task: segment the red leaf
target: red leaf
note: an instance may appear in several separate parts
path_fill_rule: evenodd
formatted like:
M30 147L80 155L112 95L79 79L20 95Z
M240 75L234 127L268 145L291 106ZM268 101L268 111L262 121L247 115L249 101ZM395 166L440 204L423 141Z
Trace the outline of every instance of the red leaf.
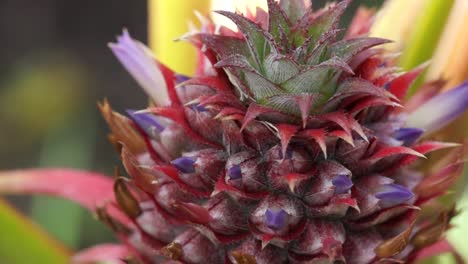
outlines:
M6 171L0 172L0 193L7 194L45 194L65 198L74 201L91 210L95 210L96 208L114 200L113 187L113 180L110 178L98 173L68 169L31 169L27 170L22 170Z
M286 156L287 147L291 139L296 133L299 129L299 127L294 125L284 124L278 124L280 125L276 125L280 138L282 150L283 158L287 157Z
M393 94L400 100L404 98L406 94L408 89L413 82L421 73L426 67L428 63L423 63L423 64L401 75L394 79L390 82L390 85L388 90Z
M309 129L300 132L300 136L307 137L312 139L316 141L323 153L325 159L327 158L326 141L325 142L326 136L326 130L324 129Z
M368 158L365 160L374 163L384 158L392 155L403 154L411 155L411 157L420 157L425 158L425 156L421 153L416 150L411 149L411 148L400 146L395 146L391 147L385 147L377 151L372 155Z
M101 244L84 250L77 253L72 259L71 263L98 263L102 262L121 263L126 263L122 260L131 255L131 252L126 246L118 244Z
M173 71L162 63L156 62L165 80L167 89L168 95L170 99L172 107L173 106L181 106L181 103L175 89L175 84L176 80L175 79L175 75Z
M456 147L460 145L456 143L452 143L433 141L427 141L429 142L424 142L420 144L413 146L412 149L419 153L424 155L425 154L438 150L446 148ZM409 164L416 160L418 158L415 156L409 156L402 158L398 166L401 167Z
M351 135L346 132L347 131L341 130L335 130L328 133L328 136L332 137L336 137L341 139L343 140L352 146L354 146L354 143Z
M242 121L242 120L244 116L244 111L241 110L237 108L229 107L225 107L213 118L216 119L220 119L224 120L228 119L231 120L235 120Z
M341 127L344 131L345 133L349 135L349 137L353 137L351 131L354 131L359 134L359 136L368 142L368 140L360 124L352 117L342 112L333 112L335 113L331 113L325 114L319 117L319 119L329 121L334 123Z
M243 131L246 126L258 116L265 113L272 112L275 110L258 105L254 103L251 103L248 108L243 120L241 128L241 131Z
M401 105L387 98L372 97L368 97L366 98L361 100L349 111L354 114L355 114L367 108L377 106L385 106L383 105L394 107L402 107Z

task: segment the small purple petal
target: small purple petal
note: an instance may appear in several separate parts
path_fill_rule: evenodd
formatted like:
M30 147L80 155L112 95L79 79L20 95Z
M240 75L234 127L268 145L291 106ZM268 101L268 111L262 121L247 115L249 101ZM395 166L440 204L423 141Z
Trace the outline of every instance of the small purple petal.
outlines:
M128 32L124 30L121 36L117 37L117 43L109 43L110 48L114 54L125 68L145 91L157 105L167 105L169 102L166 84L164 77L149 49L144 45L142 43L132 39Z
M407 121L407 125L410 127L414 127L424 129L427 134L438 130L448 124L462 114L468 109L468 81L455 88L438 95L434 97L409 115Z
M177 169L183 173L194 173L195 171L195 169L194 165L196 160L194 158L190 157L181 157L176 159L171 162Z
M273 210L267 209L265 213L265 224L270 228L275 230L279 230L285 227L285 226L287 222L288 214L282 209L277 210Z
M380 186L375 194L376 198L380 199L380 205L385 208L401 204L413 198L414 194L409 190L401 185L395 184L385 184Z
M287 147L286 152L286 159L291 159L293 154L293 152L291 148ZM281 148L277 151L279 151L279 158L282 159L283 159L283 153Z
M332 183L335 187L335 194L340 194L345 193L349 191L353 185L353 183L349 177L347 176L349 175L342 174L341 175L337 175L332 181Z
M193 104L189 106L191 107L190 108L194 110L195 111L201 112L205 112L209 110L203 106L202 106L198 104Z
M230 180L236 180L241 178L242 176L242 174L241 169L239 165L235 165L228 169L228 176Z
M186 81L190 79L191 77L180 74L176 74L175 76L176 80L177 85L178 84Z
M404 145L410 145L414 143L424 132L424 130L419 128L400 128L394 132L394 138L400 141L403 141Z
M159 133L163 131L165 127L164 126L160 124L154 115L149 113L138 113L136 112L138 111L130 109L126 111L132 120L142 129L143 129L148 136L153 136L157 133Z

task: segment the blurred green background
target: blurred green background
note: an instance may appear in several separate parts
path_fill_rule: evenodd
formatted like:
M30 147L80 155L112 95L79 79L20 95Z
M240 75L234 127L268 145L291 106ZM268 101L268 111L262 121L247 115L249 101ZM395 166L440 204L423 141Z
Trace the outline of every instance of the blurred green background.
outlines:
M119 161L112 146L106 140L107 129L97 110L96 102L107 97L117 111L145 106L147 101L145 95L112 55L106 44L114 39L125 26L137 40L146 40L147 24L146 1L126 1L120 0L94 1L90 0L72 1L48 0L0 0L0 35L1 41L0 58L0 170L37 167L67 167L85 169L102 172L110 175ZM30 216L56 238L72 249L80 249L101 242L113 240L112 236L104 226L93 219L92 215L69 202L45 197L8 197L21 211ZM354 0L341 24L346 25L358 5L377 6L383 1L360 1ZM322 6L325 1L314 1L314 6Z

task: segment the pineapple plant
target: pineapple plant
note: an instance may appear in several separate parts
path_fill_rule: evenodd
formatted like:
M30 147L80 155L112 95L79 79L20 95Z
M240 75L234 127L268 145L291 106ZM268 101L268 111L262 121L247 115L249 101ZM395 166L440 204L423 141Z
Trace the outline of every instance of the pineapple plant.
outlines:
M100 109L111 130L109 140L116 146L129 178L117 171L114 184L115 202L97 208L98 218L111 227L132 253L136 263L357 263L404 263L416 261L429 247L439 244L456 210L434 206L434 198L443 194L455 180L461 165L453 156L447 157L453 162L437 172L427 175L416 166L425 153L457 144L419 140L425 134L431 132L431 127L410 127L407 121L416 118L410 113L431 100L429 95L422 93L405 103L405 92L424 67L403 73L395 66L395 57L377 47L390 41L365 36L367 24L357 18L346 34L339 26L339 20L350 1L340 1L315 11L308 0L268 0L268 12L258 8L255 15L218 11L237 25L238 31L215 25L205 17L201 31L189 33L181 38L192 43L199 49L198 73L191 77L179 75L155 60L148 49L125 33L110 48L151 97L150 107L139 110L128 110L126 116L114 112L107 101L100 104ZM451 92L456 96L468 98L466 83ZM461 106L438 122L445 122L466 109L466 103ZM425 85L434 90L443 84L436 82ZM438 212L433 215L424 214L427 207Z

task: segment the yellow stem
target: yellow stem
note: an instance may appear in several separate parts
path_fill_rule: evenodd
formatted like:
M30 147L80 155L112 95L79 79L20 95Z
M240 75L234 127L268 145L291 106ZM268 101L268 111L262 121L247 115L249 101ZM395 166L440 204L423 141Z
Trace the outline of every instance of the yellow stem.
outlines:
M210 4L210 0L148 0L148 4L149 30L148 34L150 47L155 53L157 58L163 63L179 73L191 75L195 72L196 63L197 59L196 50L193 46L188 43L182 42L173 43L175 39L188 32L189 28L189 23L192 22L197 25L198 21L194 14L195 9L205 16L209 13Z

